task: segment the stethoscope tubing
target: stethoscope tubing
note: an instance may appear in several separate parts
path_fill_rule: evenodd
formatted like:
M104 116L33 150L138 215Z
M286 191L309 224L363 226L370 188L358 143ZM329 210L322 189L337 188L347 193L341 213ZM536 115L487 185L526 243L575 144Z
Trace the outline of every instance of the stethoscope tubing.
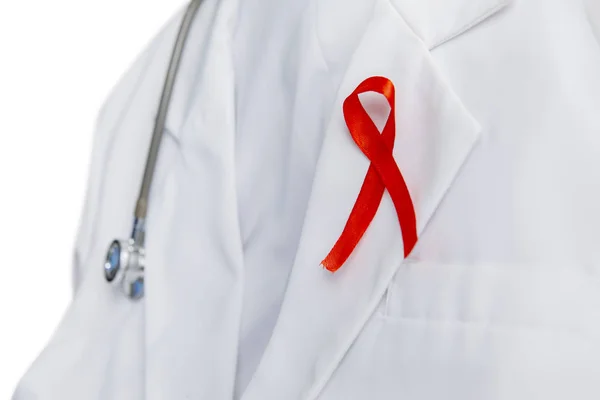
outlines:
M177 38L173 49L171 58L164 84L147 158L144 173L136 206L134 215L137 220L144 220L147 214L149 194L153 178L160 147L173 92L180 66L182 57L192 24L199 8L204 0L193 0L189 5L183 18Z

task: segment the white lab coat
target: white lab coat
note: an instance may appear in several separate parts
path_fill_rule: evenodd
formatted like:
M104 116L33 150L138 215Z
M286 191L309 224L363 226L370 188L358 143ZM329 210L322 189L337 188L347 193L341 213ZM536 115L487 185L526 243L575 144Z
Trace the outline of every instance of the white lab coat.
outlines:
M228 400L361 400L366 399L555 400L600 398L600 81L600 50L594 4L573 0L311 0L283 2L260 0L206 0L192 29L174 96L151 195L147 237L146 296L139 302L130 301L103 281L102 264L110 240L128 235L164 75L181 15L172 20L122 79L99 116L86 203L76 247L75 296L57 331L17 388L14 400ZM342 103L363 79L375 75L387 76L396 86L396 138L394 154L415 204L419 242L405 260L402 236L392 201L386 192L372 224L346 263L333 275L319 265L339 236L353 206L370 163L350 137L342 115ZM250 327L258 327L265 339L254 358L240 355ZM266 246L252 258L249 250L256 241ZM384 120L373 97L373 120ZM259 234L270 220L270 236ZM277 240L280 246L272 252L268 245Z

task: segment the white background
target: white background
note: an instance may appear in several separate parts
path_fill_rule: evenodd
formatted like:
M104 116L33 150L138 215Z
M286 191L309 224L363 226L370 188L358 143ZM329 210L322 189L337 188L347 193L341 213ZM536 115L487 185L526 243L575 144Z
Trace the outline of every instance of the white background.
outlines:
M18 1L0 0L0 255L0 399L9 399L17 382L51 336L71 298L71 268L72 248L82 206L87 176L94 121L101 104L120 76L166 21L184 4L185 0L107 0L99 1L63 0L40 0Z

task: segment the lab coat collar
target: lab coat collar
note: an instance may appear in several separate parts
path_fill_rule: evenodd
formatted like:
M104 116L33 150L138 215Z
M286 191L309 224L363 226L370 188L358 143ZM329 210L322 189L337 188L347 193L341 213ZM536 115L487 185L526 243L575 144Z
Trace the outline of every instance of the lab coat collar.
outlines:
M345 66L345 71L327 128L297 255L277 324L257 371L243 396L242 400L289 399L311 400L319 396L353 342L382 299L387 287L404 260L402 235L392 201L386 192L375 217L356 249L341 269L333 275L319 265L340 235L365 177L369 162L351 139L343 118L342 103L363 79L376 75L388 77L396 85L396 138L394 157L403 174L415 206L418 234L423 236L427 224L477 142L481 128L440 74L429 50L465 31L503 7L507 3L499 0L429 0L424 3L410 0L378 0L375 4L370 17ZM343 55L339 48L353 37L340 31L338 38L331 30L325 36L338 44L330 49ZM323 0L318 7L326 7L337 0ZM323 47L326 60L329 54L326 42Z
M494 15L513 2L513 0L390 0L391 4L404 19L418 37L424 42L425 46L431 50L459 36Z

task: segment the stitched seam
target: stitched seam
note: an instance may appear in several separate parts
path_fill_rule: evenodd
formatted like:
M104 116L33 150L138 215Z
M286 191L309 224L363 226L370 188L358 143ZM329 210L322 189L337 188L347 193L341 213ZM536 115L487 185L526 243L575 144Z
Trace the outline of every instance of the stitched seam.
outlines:
M423 43L424 43L424 41L418 33L404 16L397 6L391 1L393 0L386 0L386 1L395 12L399 18L401 18L405 24L418 39Z
M481 16L464 25L460 28L452 32L433 44L429 48L430 51L434 49L444 43L458 36L472 28L485 20L490 17L498 11L508 5L509 1L506 0L490 8L481 14Z
M392 297L392 293L389 291L393 291L395 286L393 282L394 282L395 273L390 283L384 294L385 298L385 304L383 312L382 317L388 317L390 314L390 298Z
M387 315L377 317L389 324L396 325L400 325L404 323L431 325L443 325L448 326L455 325L471 329L482 329L494 331L519 332L521 331L558 333L577 337L585 340L590 343L595 343L593 338L575 330L561 329L558 327L540 325L512 324L501 324L490 321L465 320L459 319L433 319L412 317L404 316L392 317Z
M556 264L550 264L541 262L533 263L512 263L504 262L500 263L488 262L483 262L472 264L447 262L425 261L409 257L404 261L403 265L416 267L423 266L434 266L428 268L437 268L441 267L451 269L459 269L466 270L481 269L498 270L503 272L512 274L533 273L566 273L580 275L600 286L600 274L586 269L582 269L576 272L566 267L560 267ZM510 269L505 269L504 265L518 265L518 268Z

